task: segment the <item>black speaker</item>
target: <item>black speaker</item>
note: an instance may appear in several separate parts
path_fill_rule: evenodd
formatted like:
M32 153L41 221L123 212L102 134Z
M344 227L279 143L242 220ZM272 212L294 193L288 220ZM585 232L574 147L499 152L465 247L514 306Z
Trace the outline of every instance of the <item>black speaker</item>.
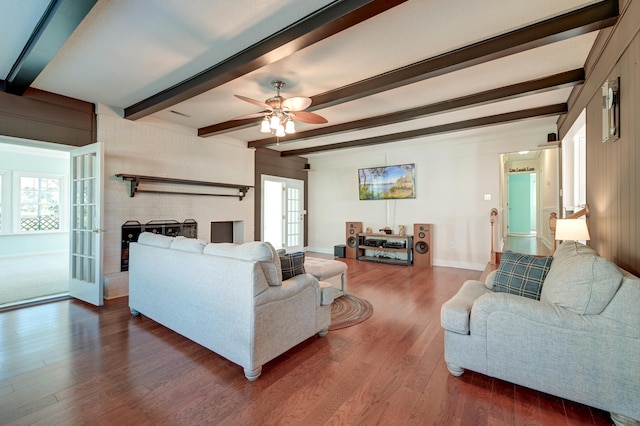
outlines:
M358 234L362 233L362 222L346 222L346 258L356 259L356 250Z
M413 262L414 266L425 267L432 267L432 224L414 224L413 246Z

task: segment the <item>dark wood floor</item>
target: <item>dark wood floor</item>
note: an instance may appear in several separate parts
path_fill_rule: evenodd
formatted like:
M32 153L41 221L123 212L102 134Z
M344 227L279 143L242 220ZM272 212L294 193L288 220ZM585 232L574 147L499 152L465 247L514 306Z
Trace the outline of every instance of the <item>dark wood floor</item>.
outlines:
M423 268L377 264L345 259L349 266L347 290L368 299L374 306L374 315L362 324L331 332L324 338L313 337L264 366L262 376L253 384L244 378L242 368L144 317L131 317L126 298L109 301L100 309L69 300L0 313L0 424L111 425L190 425L197 424L252 425L292 424L297 425L432 425L611 425L608 413L470 372L458 378L449 375L443 360L443 334L439 318L441 304L454 294L465 280L479 277L481 272L439 267Z

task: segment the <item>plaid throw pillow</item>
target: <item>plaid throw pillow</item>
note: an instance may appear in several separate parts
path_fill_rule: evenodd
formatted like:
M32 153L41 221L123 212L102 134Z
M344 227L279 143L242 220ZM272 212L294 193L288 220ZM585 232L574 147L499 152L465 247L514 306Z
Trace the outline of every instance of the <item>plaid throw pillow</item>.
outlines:
M306 273L304 267L304 259L305 255L303 251L295 253L280 255L280 259L282 271L282 279L283 281L298 275Z
M545 257L538 257L507 251L501 257L500 264L495 277L492 289L495 292L504 292L539 300L543 282L549 270L553 259L551 256Z

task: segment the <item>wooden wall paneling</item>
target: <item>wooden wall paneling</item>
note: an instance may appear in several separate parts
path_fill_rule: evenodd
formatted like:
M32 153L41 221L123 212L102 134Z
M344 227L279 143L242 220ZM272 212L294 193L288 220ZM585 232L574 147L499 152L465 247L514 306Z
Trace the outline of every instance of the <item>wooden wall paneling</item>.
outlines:
M0 91L0 134L26 139L56 143L73 146L83 146L95 142L97 131L94 104L55 94L34 89L28 89L22 97L6 93Z
M620 115L621 125L628 137L615 142L618 154L619 198L619 231L615 262L623 268L628 269L631 261L630 242L632 238L631 229L631 212L630 205L632 188L631 184L632 161L630 154L630 147L633 143L631 127L632 127L633 93L635 86L633 75L633 48L638 44L636 39L631 45L617 67L621 75L626 75L625 83L621 85L621 102Z
M587 200L590 205L590 223L591 239L590 244L599 254L635 274L640 274L640 227L637 222L640 217L640 198L637 193L640 186L640 150L637 146L640 142L640 124L636 118L640 112L640 69L638 65L640 61L640 35L636 35L633 41L625 46L611 46L607 48L625 48L606 79L613 79L620 76L620 88L621 136L617 141L601 143L602 122L601 111L601 93L597 91L587 105Z
M629 177L629 219L630 223L629 232L629 263L628 270L633 271L637 274L640 270L640 225L637 220L640 216L640 196L638 193L640 190L640 120L638 120L640 111L640 36L635 39L629 53L633 57L628 62L628 71L631 77L629 80L630 89L627 95L629 102L629 117L628 121L629 135L628 139L629 147L629 151L628 158L630 162L629 168L630 172Z

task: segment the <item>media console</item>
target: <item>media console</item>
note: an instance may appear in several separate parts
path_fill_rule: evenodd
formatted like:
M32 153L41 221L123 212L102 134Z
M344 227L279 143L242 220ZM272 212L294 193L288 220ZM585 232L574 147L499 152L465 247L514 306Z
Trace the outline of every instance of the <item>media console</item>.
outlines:
M411 266L413 263L413 237L410 235L358 233L356 240L356 259L375 262L394 264Z

